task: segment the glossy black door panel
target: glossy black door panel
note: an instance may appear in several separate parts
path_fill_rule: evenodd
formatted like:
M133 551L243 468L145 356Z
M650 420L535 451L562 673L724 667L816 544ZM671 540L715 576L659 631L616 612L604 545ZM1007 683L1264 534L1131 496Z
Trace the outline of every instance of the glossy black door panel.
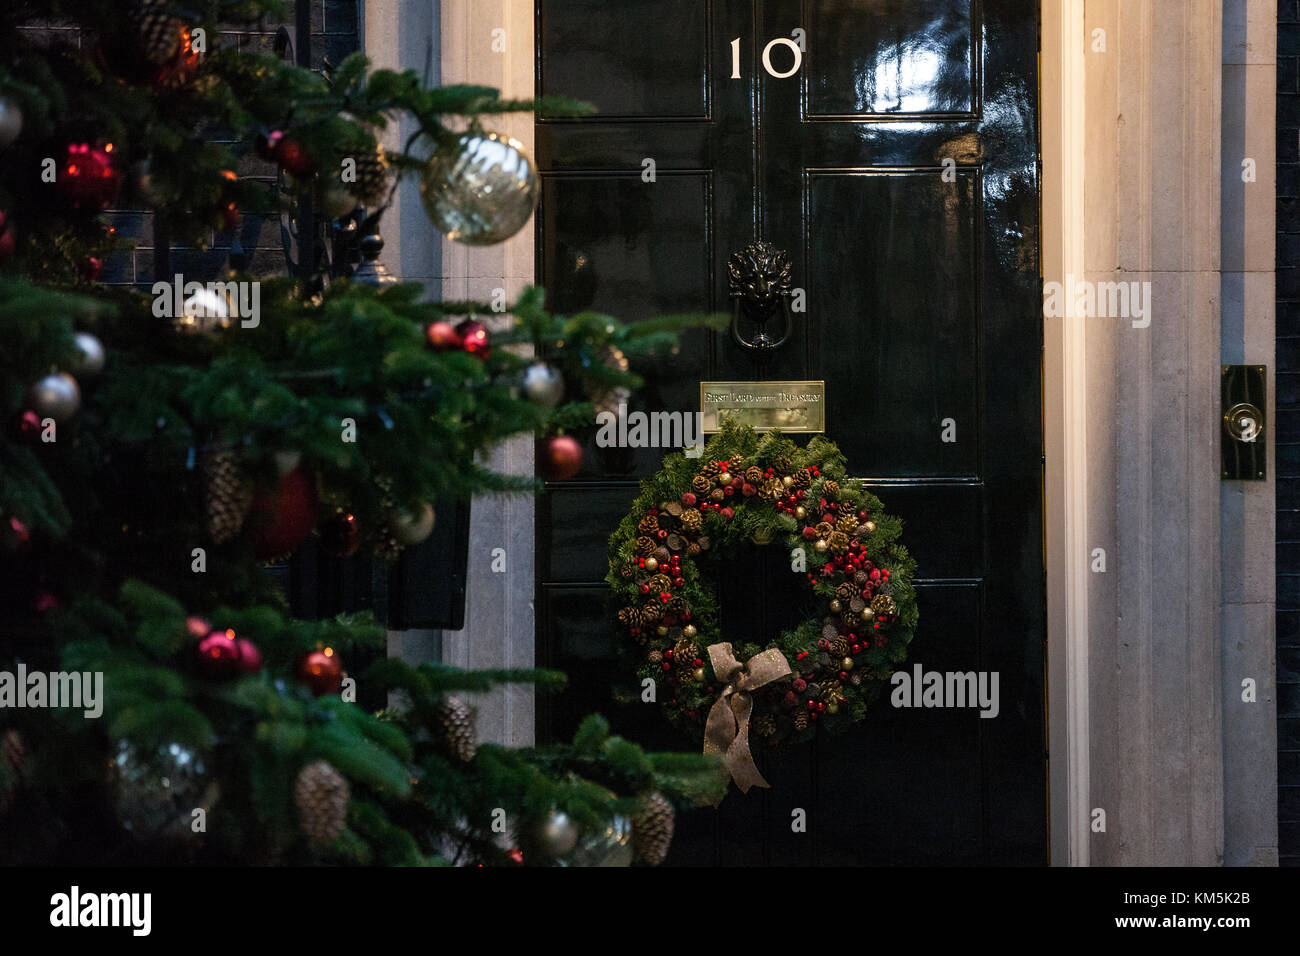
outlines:
M895 709L886 695L852 733L774 755L759 748L755 758L773 789L729 796L720 811L685 815L668 862L682 864L1044 863L1046 859L1040 300L1037 219L1036 0L715 0L711 3L604 3L545 0L538 7L541 89L588 97L603 113L582 120L538 121L537 151L545 182L538 220L538 273L560 311L589 307L637 320L657 313L727 309L726 259L757 236L787 250L808 304L785 347L761 364L720 333L689 336L678 353L650 366L635 406L651 411L696 410L701 379L825 379L828 435L905 525L906 540L919 564L921 619L908 668L998 673L998 716L981 719L977 709ZM582 474L550 488L537 516L539 661L571 673L571 691L538 706L542 737L565 737L591 709L609 714L619 730L649 745L681 748L685 742L637 698L631 674L615 659L617 638L604 603L605 541L662 455L661 450L589 448ZM756 550L733 561L748 573L717 575L725 639L776 633L804 616L800 587L780 554ZM782 79L764 70L763 48L776 72L790 68L800 30L806 45L798 72ZM796 806L810 814L807 834L789 829ZM645 159L654 159L654 182L641 178ZM594 270L575 269L575 249ZM737 37L740 79L731 78Z
M976 112L978 89L976 66L979 61L974 0L859 0L855 2L832 3L804 0L802 19L808 34L806 115L810 118L859 117L888 118L921 117L930 121L940 115L971 117Z

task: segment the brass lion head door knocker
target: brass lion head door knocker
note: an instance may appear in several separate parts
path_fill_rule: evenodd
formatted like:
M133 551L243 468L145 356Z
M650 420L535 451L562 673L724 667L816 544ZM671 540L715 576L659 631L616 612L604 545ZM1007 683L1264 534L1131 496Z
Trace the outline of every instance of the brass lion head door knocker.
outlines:
M733 302L731 329L733 339L744 349L766 355L783 345L789 338L792 328L791 304L791 264L789 254L762 240L757 240L731 256L728 265L730 296ZM757 325L757 332L749 339L741 331L742 316L748 323ZM780 333L774 338L768 332L769 321L779 316L781 320Z

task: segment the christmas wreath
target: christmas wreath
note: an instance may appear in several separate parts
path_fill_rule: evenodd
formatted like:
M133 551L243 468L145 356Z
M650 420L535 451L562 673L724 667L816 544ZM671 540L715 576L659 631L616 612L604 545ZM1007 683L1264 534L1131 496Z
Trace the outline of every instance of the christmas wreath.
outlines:
M916 565L900 542L901 524L859 480L847 478L844 458L834 443L817 436L803 449L774 431L760 436L751 428L727 422L698 458L670 454L658 474L642 482L641 493L611 539L609 582L617 599L617 617L641 679L653 678L656 698L672 721L697 736L704 730L704 751L719 753L742 791L766 784L753 764L749 744L751 731L763 748L809 739L818 725L841 733L860 720L906 652L919 617L911 580ZM809 615L791 631L730 646L722 640L713 576L748 543L787 548L792 572L804 576L809 587Z

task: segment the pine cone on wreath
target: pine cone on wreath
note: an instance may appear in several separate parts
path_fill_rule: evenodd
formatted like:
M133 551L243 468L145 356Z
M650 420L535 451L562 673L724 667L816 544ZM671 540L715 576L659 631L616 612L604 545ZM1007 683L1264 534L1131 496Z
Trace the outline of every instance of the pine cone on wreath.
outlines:
M744 471L744 478L746 482L757 487L761 485L764 477L762 470L755 466L751 466Z
M129 14L130 26L135 35L137 48L143 59L155 66L159 66L173 59L179 49L182 21L165 10L165 0L137 0Z
M476 755L477 745L474 710L462 700L454 697L445 697L437 704L433 717L439 733L435 743L441 752L455 760L462 762L472 761Z
M649 579L648 583L652 594L658 594L666 592L670 590L672 582L670 578L666 575L658 572Z
M656 545L653 539L648 536L638 536L635 541L635 554L639 557L649 557L655 552Z
M808 713L802 710L794 712L793 720L795 731L802 731L807 729L809 722Z
M830 522L826 521L822 521L816 524L815 529L817 537L825 539L833 532L834 528Z
M838 637L831 641L828 650L832 657L841 659L847 655L849 651L849 646L847 641L842 637Z
M661 664L663 660L662 650L654 649L648 653L647 658L648 662L652 665L657 666Z
M715 478L721 474L722 470L720 466L717 462L709 462L700 467L699 476L707 479L711 479Z
M349 790L347 782L338 771L325 761L318 761L301 768L295 782L294 797L299 813L299 823L302 833L313 842L326 844L338 837L345 827Z
M683 512L680 518L681 525L685 531L694 533L700 531L703 525L703 518L701 513L695 509L690 509Z
M827 543L830 550L835 553L842 553L848 550L849 542L849 536L839 530L831 532L827 539Z
M675 812L670 802L658 791L652 793L633 818L633 840L636 856L650 866L656 866L663 862L669 851L675 828Z
M768 478L764 480L759 492L763 498L774 500L783 496L785 492L784 486L782 482L779 478Z
M228 449L205 453L202 466L205 490L205 506L207 530L215 544L221 545L233 540L241 531L244 519L252 500L251 490L246 486L240 474L234 453Z
M658 518L654 515L644 515L638 524L638 532L643 535L654 535L659 528Z
M686 551L689 556L695 556L701 553L703 549L701 545L698 542L692 541L687 543Z
M837 481L831 480L827 480L823 482L821 491L823 497L830 499L835 498L841 489Z
M344 183L346 190L364 206L372 208L378 206L387 198L388 188L388 161L382 145L377 144L373 151L363 152L353 157L356 164L355 170L356 182Z
M663 606L657 603L650 603L642 607L641 611L643 619L646 623L656 623L663 617Z
M793 464L790 458L786 456L779 456L774 461L772 467L777 476L782 477L791 475L793 468Z
M884 594L879 594L872 598L870 606L873 611L877 616L886 615L891 617L897 613L897 605L894 599L888 595Z
M729 466L732 473L735 474L740 473L746 459L743 454L737 453L729 457Z
M836 521L835 526L836 530L843 533L848 536L854 535L858 526L858 522L855 515L846 515L841 517Z
M846 601L850 600L859 593L859 589L845 581L836 587L835 594L836 598L842 601Z
M632 579L635 575L637 570L637 565L630 563L624 563L620 569L620 574L623 579L628 580Z
M796 489L806 489L811 486L812 476L811 471L806 468L798 470L793 477L793 487Z
M820 700L824 703L830 704L833 700L837 702L843 695L843 687L840 681L836 680L830 680L821 686Z
M712 488L712 481L703 475L697 475L692 480L692 489L695 494L700 495L707 495Z
M775 718L770 714L761 714L754 719L754 732L763 738L775 736L777 729Z
M687 610L687 604L685 599L679 595L674 595L665 606L666 610L670 613L679 615Z

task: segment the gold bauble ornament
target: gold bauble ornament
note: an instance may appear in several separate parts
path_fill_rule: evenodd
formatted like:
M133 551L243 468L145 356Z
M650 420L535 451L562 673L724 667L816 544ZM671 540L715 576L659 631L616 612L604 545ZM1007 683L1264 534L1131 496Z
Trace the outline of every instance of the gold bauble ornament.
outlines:
M831 700L826 705L826 712L833 714L839 712L840 706L837 700Z
M730 484L732 480L732 475L728 472L722 472L718 477L719 484Z
M874 611L869 607L865 607L860 614L863 621L871 621L874 617Z
M667 626L661 625L656 628L656 632L658 636L663 637L668 636L668 630Z
M806 508L802 506L797 506L795 513L796 517L801 520L806 518L807 514Z
M841 662L841 669L845 671L849 671L853 669L854 663L853 659L850 657L844 657Z
M819 552L825 552L828 546L826 541L823 539L818 539L815 543L815 549Z
M875 523L871 521L867 521L865 524L868 534L875 532L876 527Z
M829 607L832 613L840 613L842 609L842 603L837 599L835 599L830 602Z
M699 668L695 668L692 673L695 680L700 681L704 680L705 674L705 670L701 667Z
M694 638L698 633L697 629L694 625L688 624L683 629L683 635L688 638Z
M646 559L645 564L645 569L648 571L653 572L657 570L659 566L659 562L655 557L651 556Z
M790 476L786 476L781 479L784 487L788 488L792 487L794 483L794 479Z

